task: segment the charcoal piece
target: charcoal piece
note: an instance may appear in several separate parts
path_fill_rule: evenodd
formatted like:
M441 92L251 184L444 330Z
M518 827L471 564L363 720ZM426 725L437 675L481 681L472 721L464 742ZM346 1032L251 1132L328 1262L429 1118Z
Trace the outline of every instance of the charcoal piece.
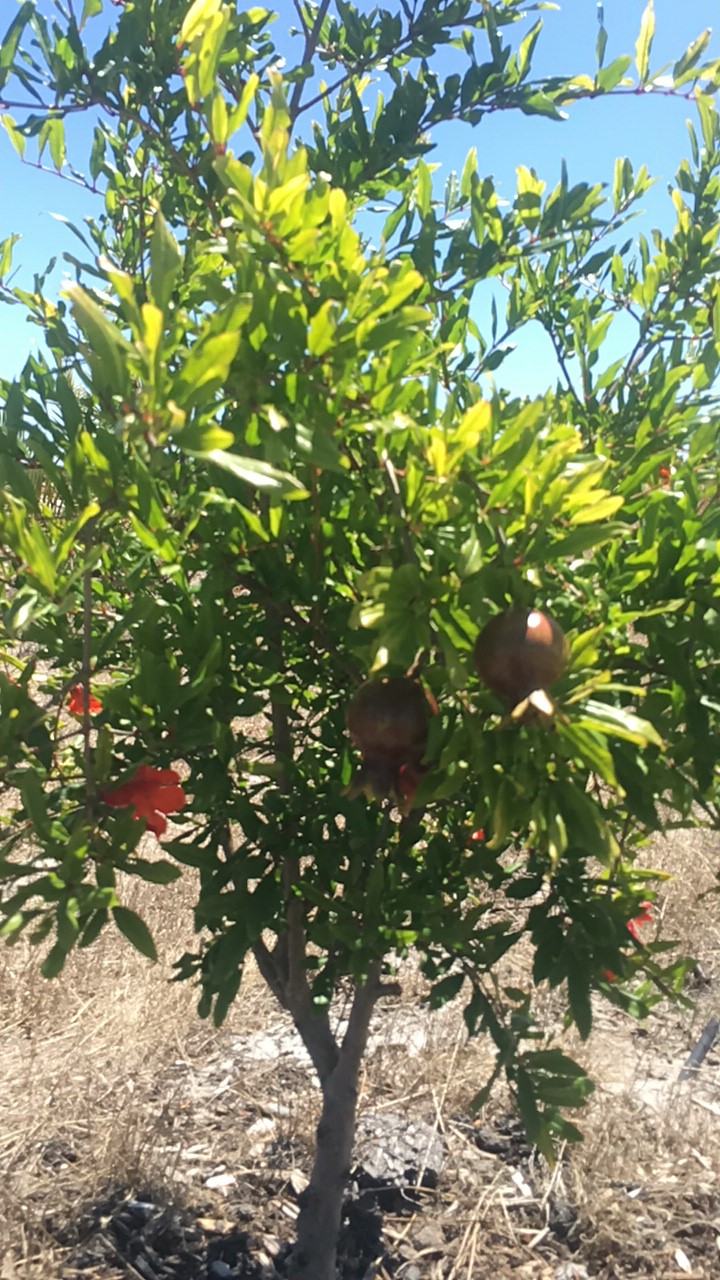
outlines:
M209 1280L226 1280L234 1275L233 1269L225 1262L221 1260L217 1260L209 1264L207 1274Z
M232 1270L245 1262L249 1255L250 1235L246 1232L233 1232L208 1242L207 1253L208 1273L210 1268L219 1263L225 1264Z
M473 1136L476 1146L487 1154L497 1155L504 1162L514 1164L530 1155L532 1148L528 1142L522 1122L515 1115L509 1114L498 1118L494 1125L485 1125L476 1129Z

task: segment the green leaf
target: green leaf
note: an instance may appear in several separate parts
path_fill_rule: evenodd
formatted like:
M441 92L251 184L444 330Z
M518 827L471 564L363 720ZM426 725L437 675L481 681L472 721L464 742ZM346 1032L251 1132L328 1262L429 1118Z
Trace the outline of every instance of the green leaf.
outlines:
M189 44L201 34L204 27L220 7L221 0L194 0L184 18L180 31L180 40L182 44Z
M706 50L712 36L712 29L708 28L692 42L686 51L673 67L673 80L675 89L679 88L689 80L694 79L694 71L700 58Z
M79 284L69 284L63 291L63 295L70 300L75 319L88 340L91 348L99 363L96 367L98 382L107 385L116 393L121 394L127 391L129 379L127 364L128 356L132 354L132 347L122 334L111 322L98 305Z
M242 969L238 966L237 970L225 979L216 998L212 1013L214 1026L219 1028L223 1023L232 1004L240 988L242 977Z
M63 121L56 117L49 117L43 124L38 135L38 158L41 159L45 149L49 145L51 157L57 170L62 169L65 159L65 135Z
M477 149L473 146L468 152L463 169L460 186L460 193L464 200L469 200L471 195L473 180L477 175Z
M81 949L89 947L98 937L108 920L108 911L103 908L93 913L90 917L82 932L77 946Z
M589 700L584 703L582 713L575 722L576 726L598 729L607 734L622 738L643 747L651 744L662 747L664 742L654 726L627 709Z
M210 117L210 133L214 143L223 148L227 142L230 131L229 119L227 106L222 90L215 89L212 98Z
M608 36L604 23L601 18L596 44L596 54L598 69L602 69L607 43Z
M527 115L541 115L552 119L561 121L567 119L567 113L559 109L554 100L548 93L538 91L528 95L525 99L520 101L519 105L522 112Z
M604 737L598 730L597 725L593 728L580 726L576 721L566 724L561 720L557 720L556 727L558 736L568 744L568 754L574 759L579 759L590 769L595 772L611 787L617 788L617 779L613 760Z
M18 234L14 234L0 241L0 281L4 280L12 269L12 254L14 246L22 237Z
M191 349L184 363L180 377L175 386L175 397L180 407L185 408L203 399L208 399L227 379L232 362L237 353L240 342L240 331L230 331L206 336L200 339Z
M100 15L103 10L103 4L102 0L84 0L83 8L80 23L81 30L89 18Z
M59 975L63 968L67 959L68 951L60 943L56 943L49 951L41 967L41 973L44 978L51 979Z
M701 126L705 146L708 152L712 153L716 146L719 132L718 123L718 112L713 100L707 93L699 93L696 98L697 109L700 116Z
M119 906L113 908L113 918L119 930L138 951L152 961L157 961L157 951L151 934L145 922L133 911L125 907Z
M636 62L640 84L644 85L648 79L650 55L654 36L655 28L654 0L649 0L642 17L640 31L636 44Z
M24 156L26 143L25 135L18 130L11 116L7 114L3 114L0 118L0 120L16 152L22 160Z
M589 977L585 968L580 963L576 962L569 967L567 982L569 1002L573 1019L583 1040L587 1039L592 1029L592 1012Z
M336 333L338 304L334 299L328 299L311 318L308 329L308 350L312 356L322 356L333 347Z
M36 834L41 837L46 833L48 824L47 802L43 785L38 775L34 770L26 769L16 778L16 785L20 793L25 811Z
M150 292L154 303L164 311L167 307L173 292L174 284L183 262L182 253L166 222L162 213L159 209L155 216L150 244Z
M606 68L599 71L596 78L598 87L602 92L610 92L621 82L632 62L631 55L622 55L616 59Z
M588 523L555 542L551 543L553 559L576 558L580 556L587 550L618 538L627 531L623 524L610 522L603 524L596 524Z
M228 138L232 136L245 122L250 108L253 104L260 80L258 74L254 72L249 77L243 88L240 98L236 106L231 110L228 127Z
M622 495L608 496L589 506L579 509L570 516L570 524L577 525L594 524L610 517L616 513L623 505L624 500Z
M307 497L308 493L299 480L287 473L276 469L266 462L250 457L242 457L217 448L206 452L187 450L201 460L220 467L245 483L264 490L275 491L279 494L301 498Z
M104 162L106 146L106 138L101 128L96 127L94 131L93 144L89 161L89 171L91 177L94 183L101 174Z
M543 28L543 20L538 20L521 42L518 53L518 65L519 81L525 79L531 69L532 57L539 35Z
M66 154L65 132L63 120L58 119L54 119L48 122L48 143L52 160L55 167L59 172L65 164Z
M28 22L35 12L35 6L32 0L25 0L11 22L0 44L0 91L4 88L7 81L17 53L21 37Z
M129 874L136 875L147 882L160 885L167 885L176 881L182 874L180 868L164 860L151 861L136 858L127 864L126 870Z
M594 1090L594 1086L583 1067L558 1050L541 1050L527 1053L523 1057L523 1063L532 1076L536 1097L549 1106L581 1107Z
M184 450L194 453L207 453L217 450L225 450L233 445L235 439L232 433L214 424L195 423L172 435L173 443Z
M422 217L426 217L430 212L432 200L432 178L430 170L427 165L421 160L419 160L416 169L416 201L417 207Z
M427 999L430 1008L436 1009L441 1007L456 997L460 991L465 980L465 974L461 972L448 975L433 985Z

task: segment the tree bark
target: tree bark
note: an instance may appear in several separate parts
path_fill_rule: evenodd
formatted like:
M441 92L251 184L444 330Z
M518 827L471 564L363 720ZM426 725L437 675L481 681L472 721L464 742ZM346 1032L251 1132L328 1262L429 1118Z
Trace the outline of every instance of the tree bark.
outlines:
M316 1137L316 1157L309 1186L303 1194L297 1224L297 1243L291 1256L289 1273L293 1280L335 1280L337 1249L342 1217L343 1198L349 1176L355 1131L360 1066L365 1052L372 1013L380 992L380 962L374 962L364 984L356 989L347 1030L340 1049L337 1064L322 1084L322 1109ZM304 1029L301 1023L298 1028L304 1040Z

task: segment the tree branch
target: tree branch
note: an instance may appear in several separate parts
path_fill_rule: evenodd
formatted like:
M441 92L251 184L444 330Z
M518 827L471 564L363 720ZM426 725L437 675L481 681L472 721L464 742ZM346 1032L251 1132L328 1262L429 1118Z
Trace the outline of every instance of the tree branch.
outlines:
M556 336L549 323L540 316L538 316L551 342L559 366L567 385L568 390L578 405L583 407L583 402L578 393L575 387L564 357L561 346Z
M341 1044L341 1061L343 1068L349 1072L358 1069L366 1048L370 1022L375 1005L382 990L381 978L382 960L374 960L369 963L366 983L356 988L352 1004L346 1032Z
M302 60L303 65L311 62L316 50L323 23L327 14L330 0L321 0L314 23L310 29L306 29L301 13L296 5L299 16L305 30L305 43ZM294 86L289 106L289 112L291 124L291 130L299 110L304 83L304 79L299 79Z
M275 997L282 1006L287 1009L285 991L285 987L274 956L261 938L253 946L253 953L261 975Z
M305 902L296 891L301 877L300 859L294 854L287 854L283 861L282 872L287 930L279 939L274 953L261 946L255 953L261 972L283 1006L289 1012L309 1054L322 1085L327 1081L338 1062L338 1046L331 1029L327 1010L317 1008L313 1003L306 966ZM277 785L281 794L289 795L291 787L287 767L293 756L293 742L286 705L271 694L271 718L276 761L279 766ZM273 601L266 606L266 612L281 670L283 661L282 632L282 609Z

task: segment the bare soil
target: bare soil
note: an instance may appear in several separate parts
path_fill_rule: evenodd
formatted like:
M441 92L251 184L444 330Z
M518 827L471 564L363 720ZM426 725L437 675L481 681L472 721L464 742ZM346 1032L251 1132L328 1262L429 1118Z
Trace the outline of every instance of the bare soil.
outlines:
M125 900L149 921L163 959L152 967L116 933L109 929L92 950L72 958L61 981L45 982L38 976L39 956L22 943L3 951L0 973L0 1280L111 1280L270 1279L279 1274L309 1166L319 1095L294 1031L252 970L224 1027L218 1031L196 1019L196 991L168 981L171 963L192 941L193 880L191 874L170 888L131 884ZM693 989L694 1011L667 1006L641 1026L606 1006L598 1006L592 1038L583 1046L561 1028L556 997L541 997L556 1039L588 1066L599 1087L581 1123L587 1138L551 1168L529 1148L501 1089L480 1117L471 1115L470 1100L486 1077L492 1054L486 1042L466 1040L459 1002L431 1016L422 1002L423 985L411 964L403 973L403 995L378 1009L362 1085L359 1114L372 1125L401 1116L442 1141L442 1168L418 1168L398 1187L378 1186L365 1176L354 1185L342 1246L342 1280L506 1280L632 1280L636 1277L707 1278L720 1274L720 1050L711 1052L691 1083L678 1082L680 1069L709 1019L720 1014L719 900L702 894L713 886L720 861L719 838L680 831L654 849L646 862L674 873L663 887L657 927L663 937L676 937L703 967Z

